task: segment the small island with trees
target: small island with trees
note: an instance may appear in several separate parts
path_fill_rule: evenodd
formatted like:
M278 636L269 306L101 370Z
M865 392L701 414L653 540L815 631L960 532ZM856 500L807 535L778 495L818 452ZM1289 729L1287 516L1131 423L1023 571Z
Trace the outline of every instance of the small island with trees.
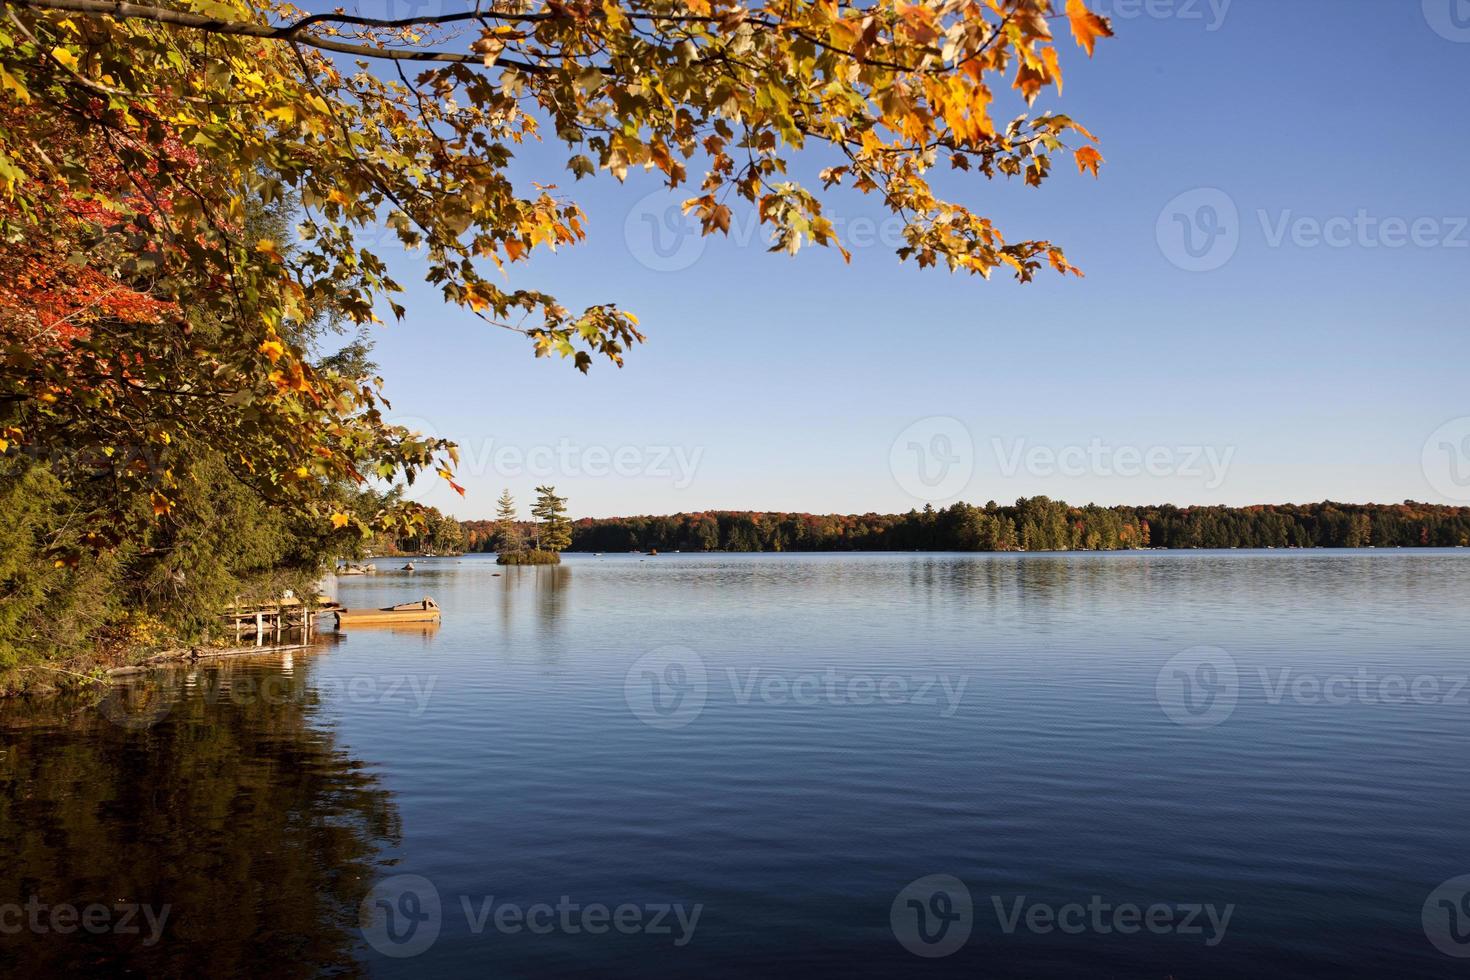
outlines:
M538 486L536 501L532 508L533 522L528 529L523 528L517 517L514 499L507 488L498 499L495 543L498 565L552 565L561 563L560 553L572 543L571 522L567 516L566 498L557 496L553 486ZM531 538L527 548L527 529Z

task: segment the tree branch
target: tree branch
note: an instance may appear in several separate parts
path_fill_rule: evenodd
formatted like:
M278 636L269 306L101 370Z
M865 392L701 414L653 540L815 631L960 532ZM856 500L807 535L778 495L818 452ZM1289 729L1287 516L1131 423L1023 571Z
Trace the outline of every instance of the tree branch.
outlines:
M195 13L109 0L0 0L0 5L21 9L61 11L126 19L142 20L191 28L211 33L289 41L324 50L385 60L460 63L481 63L482 56L469 53L391 49L336 41L307 32L303 29L320 20L320 15L282 26L221 20ZM532 74L547 74L552 68L508 59L500 59L497 65ZM445 15L444 17L404 22L401 26L409 24L469 19L462 15ZM366 18L349 18L344 15L341 19L365 25L393 27L394 21L372 22Z

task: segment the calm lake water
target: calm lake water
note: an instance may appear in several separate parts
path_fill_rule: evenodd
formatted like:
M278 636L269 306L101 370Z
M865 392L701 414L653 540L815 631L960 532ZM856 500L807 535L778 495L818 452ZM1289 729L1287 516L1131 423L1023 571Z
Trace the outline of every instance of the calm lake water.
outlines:
M353 630L310 650L164 672L98 706L61 701L0 707L0 974L53 977L63 970L184 976L366 974L387 976L888 975L1197 977L1464 976L1469 960L1470 866L1470 552L1398 551L1045 555L570 556L560 568L501 569L482 557L420 561L420 571L341 580L338 595L350 607L434 596L445 610L439 629Z

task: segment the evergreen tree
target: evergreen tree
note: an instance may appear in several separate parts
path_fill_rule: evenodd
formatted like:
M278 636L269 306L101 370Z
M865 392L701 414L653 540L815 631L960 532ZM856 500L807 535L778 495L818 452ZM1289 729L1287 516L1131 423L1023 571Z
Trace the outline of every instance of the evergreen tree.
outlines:
M497 502L497 522L498 550L503 553L519 551L522 545L519 527L517 523L515 502L506 487Z
M541 486L536 488L538 496L531 512L537 521L536 528L536 549L559 553L571 544L571 523L566 514L566 499L556 496L554 486Z

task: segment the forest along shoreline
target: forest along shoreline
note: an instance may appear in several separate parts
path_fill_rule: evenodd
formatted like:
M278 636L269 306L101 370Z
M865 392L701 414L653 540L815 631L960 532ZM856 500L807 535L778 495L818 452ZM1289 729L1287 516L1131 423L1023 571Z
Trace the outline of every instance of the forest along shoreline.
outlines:
M786 552L821 551L1052 552L1117 550L1470 547L1470 508L1417 503L1266 505L1248 507L1074 506L1045 497L1021 498L1012 505L958 503L899 514L823 515L784 512L714 511L657 516L567 519L565 499L540 486L531 521L520 521L508 493L501 495L499 520L460 521L429 506L411 532L370 534L344 549L342 540L296 535L291 521L248 494L217 483L208 499L172 512L172 537L147 549L131 547L71 565L49 560L42 551L49 527L63 515L66 494L40 470L0 495L0 506L17 517L0 535L0 586L8 597L0 612L0 697L99 688L144 669L215 656L248 654L273 648L239 645L221 626L226 607L235 602L271 602L286 594L316 597L316 585L339 560L493 551L503 564L557 563L560 552ZM362 517L401 504L402 489L360 491L350 506Z

